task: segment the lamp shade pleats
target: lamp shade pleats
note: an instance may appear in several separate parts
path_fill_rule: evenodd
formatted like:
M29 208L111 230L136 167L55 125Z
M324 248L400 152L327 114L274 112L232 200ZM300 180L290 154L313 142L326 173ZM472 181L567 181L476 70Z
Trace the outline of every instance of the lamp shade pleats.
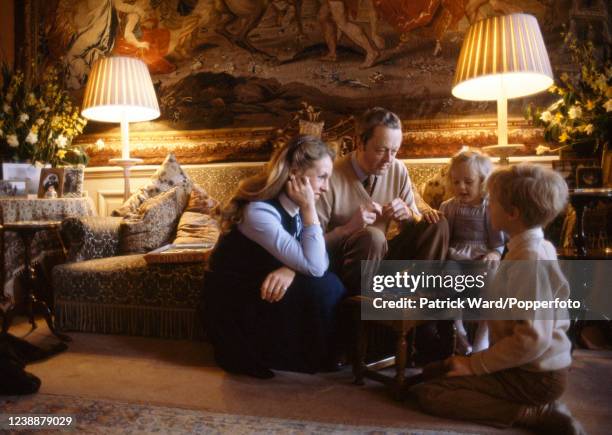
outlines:
M131 122L147 121L160 117L160 112L154 88L147 66L142 60L128 57L110 57L98 59L93 65L84 94L82 115L91 120L106 122L120 122L124 120Z
M511 14L504 16L491 17L474 23L467 32L461 49L453 82L452 94L458 98L467 100L484 101L496 100L502 97L510 99L530 95L545 90L553 84L553 74L548 55L539 26L535 17L527 14Z

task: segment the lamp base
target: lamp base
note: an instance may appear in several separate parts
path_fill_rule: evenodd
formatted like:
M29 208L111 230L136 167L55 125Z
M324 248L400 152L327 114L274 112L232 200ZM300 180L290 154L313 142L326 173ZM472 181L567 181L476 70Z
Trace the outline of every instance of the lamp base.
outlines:
M129 181L130 177L130 167L134 166L143 162L143 160L138 158L130 158L126 159L118 158L113 159L109 159L109 163L115 166L123 167L124 183L124 203L130 196L130 185Z
M506 145L496 145L486 146L482 148L483 151L492 156L500 158L499 163L501 165L509 165L509 157L517 152L525 149L525 145L521 144L508 144Z

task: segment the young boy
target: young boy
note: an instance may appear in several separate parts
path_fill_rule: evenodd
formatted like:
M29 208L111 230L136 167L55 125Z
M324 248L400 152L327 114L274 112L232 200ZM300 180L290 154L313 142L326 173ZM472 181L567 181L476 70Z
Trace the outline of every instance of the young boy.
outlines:
M571 344L566 334L569 324L567 312L559 309L545 314L541 312L526 320L488 320L491 346L487 349L469 356L454 356L443 362L447 373L444 377L416 386L413 390L421 406L429 413L451 418L470 420L499 427L518 425L558 434L580 434L584 431L565 406L557 401L566 388L568 367L571 363ZM509 235L508 252L501 264L494 286L496 294L534 300L545 295L565 301L569 296L569 287L556 262L556 251L552 244L544 238L542 227L552 220L564 208L568 194L566 183L557 173L539 166L529 165L517 165L496 170L489 178L487 184L490 197L489 210L493 227Z

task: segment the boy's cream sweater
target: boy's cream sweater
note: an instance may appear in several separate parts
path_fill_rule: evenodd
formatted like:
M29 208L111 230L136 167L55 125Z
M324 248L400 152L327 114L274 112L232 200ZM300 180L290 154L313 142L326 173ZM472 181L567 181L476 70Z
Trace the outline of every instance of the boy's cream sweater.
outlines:
M571 365L571 344L566 333L570 324L567 311L559 309L551 311L536 313L534 320L501 320L488 321L491 347L470 357L471 369L478 375L516 367L531 371L549 371L562 369ZM497 297L515 297L528 300L553 300L557 298L567 301L570 291L569 286L558 265L555 248L544 237L542 229L538 227L526 231L512 238L508 244L508 253L501 264L494 283Z

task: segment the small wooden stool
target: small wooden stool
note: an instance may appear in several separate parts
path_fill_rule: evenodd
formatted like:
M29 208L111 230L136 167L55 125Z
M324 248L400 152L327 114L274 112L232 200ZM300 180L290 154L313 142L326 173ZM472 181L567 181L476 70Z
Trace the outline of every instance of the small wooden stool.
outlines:
M366 299L362 296L355 296L347 299L345 303L349 304L353 317L354 323L358 327L352 355L352 368L355 384L363 385L363 379L367 378L381 382L388 386L396 399L400 400L405 389L420 380L420 375L406 378L406 369L409 359L414 354L414 336L416 326L427 322L423 320L361 320L361 305ZM365 360L368 347L368 336L370 327L374 325L381 325L389 328L395 335L395 355L366 365ZM389 376L378 371L392 366L395 365L395 376ZM412 338L409 341L409 334Z

